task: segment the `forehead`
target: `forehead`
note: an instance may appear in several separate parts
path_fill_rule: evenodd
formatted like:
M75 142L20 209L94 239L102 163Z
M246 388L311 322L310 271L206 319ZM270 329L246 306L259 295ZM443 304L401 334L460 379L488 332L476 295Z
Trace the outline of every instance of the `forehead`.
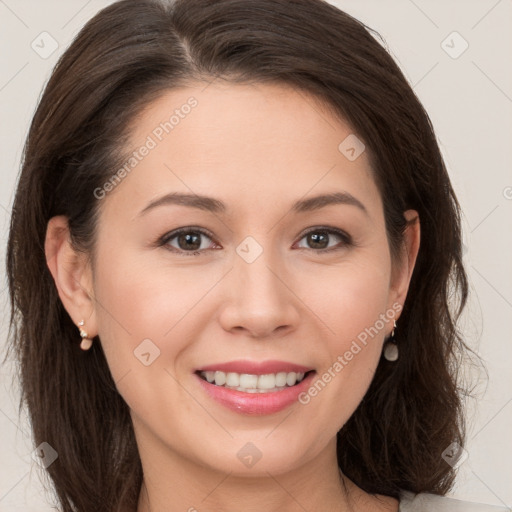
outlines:
M309 195L343 190L355 196L365 196L370 201L369 208L381 202L372 177L367 156L364 151L356 160L349 160L340 148L341 143L354 135L348 124L330 114L315 97L284 84L235 84L215 82L199 83L168 91L147 106L131 124L129 152L139 152L138 158L129 174L114 195L136 193L137 198L151 199L173 191L220 197L230 207L233 201L240 207L250 202L253 207L260 201L287 203ZM151 147L140 157L143 146Z
M317 158L320 151L326 152L325 157L337 155L340 138L351 134L351 126L339 119L334 119L316 97L285 84L237 84L221 82L201 83L168 91L147 106L132 125L132 141L143 140L149 133L177 152L186 138L188 150L192 141L199 150L195 156L219 157L223 159L236 152L264 158L259 149L263 148L272 156L292 150L297 153L313 149ZM194 107L189 107L189 103L195 103ZM288 154L288 159L294 155Z

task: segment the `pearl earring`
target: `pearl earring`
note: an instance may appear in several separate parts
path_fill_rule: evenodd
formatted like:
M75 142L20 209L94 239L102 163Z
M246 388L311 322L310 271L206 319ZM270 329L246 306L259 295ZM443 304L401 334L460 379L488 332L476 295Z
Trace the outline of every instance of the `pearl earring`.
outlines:
M384 346L384 358L389 361L393 362L397 360L399 355L398 347L394 338L396 326L396 322L394 319L394 326L390 336L389 337Z
M80 335L82 339L80 346L81 349L85 351L90 349L92 345L93 341L93 340L88 337L88 333L81 328L84 324L84 320L82 320L78 323L80 334Z

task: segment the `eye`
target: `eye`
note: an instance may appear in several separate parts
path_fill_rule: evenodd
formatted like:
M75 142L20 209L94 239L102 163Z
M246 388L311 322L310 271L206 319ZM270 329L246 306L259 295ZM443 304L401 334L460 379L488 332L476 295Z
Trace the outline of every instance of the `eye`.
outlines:
M352 245L351 237L343 231L337 229L324 227L317 227L310 230L302 236L301 240L306 239L307 243L310 244L310 247L300 247L298 248L315 249L319 250L315 252L328 252ZM329 237L333 235L342 241L341 244L329 247Z
M188 228L182 228L167 234L160 240L159 245L170 247L175 252L185 255L193 256L198 254L205 249L206 249L212 244L202 244L201 237L205 237L211 240L210 236L204 229L190 227ZM169 242L176 240L177 247Z
M201 237L205 237L211 241L213 237L205 230L201 228L191 227L177 229L167 234L160 238L158 242L158 246L164 246L173 252L186 256L198 256L207 249L212 248L210 243L202 243ZM301 249L307 249L322 253L328 252L344 248L353 244L351 236L342 231L337 229L325 227L316 227L303 234L299 240L306 239L308 244L312 247L298 247ZM330 238L334 235L341 241L337 245L329 247Z

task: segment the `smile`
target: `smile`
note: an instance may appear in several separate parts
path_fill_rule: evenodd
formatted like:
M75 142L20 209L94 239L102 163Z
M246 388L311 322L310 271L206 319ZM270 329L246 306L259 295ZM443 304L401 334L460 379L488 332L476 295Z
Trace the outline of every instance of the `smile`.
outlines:
M261 393L278 392L287 388L295 385L303 380L307 372L283 372L259 375L243 373L241 374L233 372L213 371L202 371L198 373L201 378L214 385L247 393Z
M298 402L298 397L309 388L317 372L313 370L302 372L279 372L275 374L250 374L230 372L225 372L218 370L209 370L205 371L196 371L195 375L198 384L206 396L226 408L239 414L250 415L264 415L276 413ZM235 384L229 387L229 383Z

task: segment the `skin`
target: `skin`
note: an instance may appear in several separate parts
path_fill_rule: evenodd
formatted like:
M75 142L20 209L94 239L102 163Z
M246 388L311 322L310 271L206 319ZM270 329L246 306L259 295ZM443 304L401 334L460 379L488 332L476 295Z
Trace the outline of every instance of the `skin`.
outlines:
M204 83L170 91L147 107L131 129L133 149L139 148L156 127L193 95L199 103L101 202L94 273L88 260L70 247L65 216L49 221L46 244L47 261L64 305L76 325L83 317L90 338L98 334L120 394L130 407L145 476L137 512L261 510L398 511L397 499L367 494L337 470L336 433L354 412L369 386L381 356L383 343L394 327L391 319L308 405L297 404L270 415L248 416L233 412L207 397L192 374L197 367L237 359L284 360L315 368L320 376L348 349L359 333L375 324L380 315L404 303L420 243L419 219L406 230L401 262L393 267L385 229L382 201L371 174L366 152L350 162L337 147L352 132L349 126L330 115L313 97L278 84L240 85L215 82L206 88ZM212 196L227 203L227 214L216 214L179 205L163 205L138 216L149 202L171 191ZM293 201L332 191L347 191L364 204L367 213L352 205L338 204L307 213L291 213ZM201 253L195 256L186 255L187 246L176 237L160 248L153 242L178 227L203 227L214 237L201 236ZM303 232L320 225L341 229L352 237L356 245L347 245L334 233L321 245L339 249L324 254ZM253 263L247 263L235 250L248 235L254 238L264 251ZM132 353L148 337L161 351L152 364L145 367ZM249 441L263 454L253 467L245 467L236 454ZM406 219L417 218L417 211L404 212Z

